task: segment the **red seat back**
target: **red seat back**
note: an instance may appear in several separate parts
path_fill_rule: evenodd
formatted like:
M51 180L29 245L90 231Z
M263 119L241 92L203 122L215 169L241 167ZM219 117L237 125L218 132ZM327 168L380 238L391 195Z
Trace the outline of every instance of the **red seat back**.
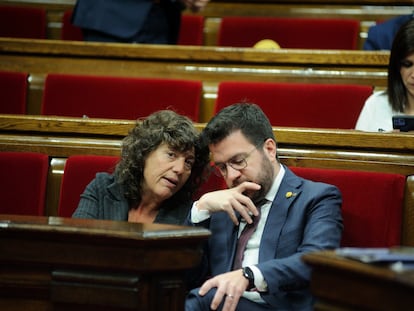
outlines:
M47 179L49 164L49 160L47 154L27 152L0 152L0 171L3 182L0 188L1 203L0 208L0 214L8 214L31 215L39 216L44 215Z
M0 37L26 38L37 39L46 39L47 20L46 15L46 10L42 8L15 6L0 6Z
M249 82L240 82L224 81L219 84L218 93L214 112L216 113L223 108L234 103L244 101L252 102L258 104L263 110L268 117L272 125L277 126L353 129L366 99L371 95L373 89L369 86L355 85L323 84Z
M342 211L344 224L344 229L341 246L348 247L389 247L401 244L401 239L402 209L404 202L404 195L406 180L405 176L397 174L331 169L325 169L298 167L289 167L294 173L304 178L336 185L342 193L343 199Z
M0 96L1 100L0 113L5 114L26 114L26 101L28 82L27 83L28 74L20 72L12 72L0 71Z
M194 200L198 200L203 194L214 191L219 190L227 189L228 188L223 177L216 175L212 172L207 175L208 176L206 180L202 183L198 190L197 190L193 196ZM212 166L211 169L213 169Z
M275 41L283 48L318 49L332 49L353 50L358 48L359 27L360 29L359 21L355 19L333 19L311 18L291 18L269 17L256 17L245 16L241 17L223 17L218 32L218 46L248 47L252 47L259 41L265 39L270 39Z
M183 14L181 17L181 22L178 41L177 43L180 45L195 45L199 46L204 44L204 17L201 15L193 15Z
M158 110L171 109L190 118L196 123L199 119L199 108L202 92L202 81L155 78L115 77L103 76L72 75L58 74L50 74L46 77L42 107L42 114L63 116L120 119L135 119L146 116Z
M112 173L119 159L117 156L104 156L82 155L69 156L65 164L64 173L62 179L58 210L58 215L61 217L71 217L73 213L79 204L80 196L84 191L86 187L95 177L96 173L101 172L105 172Z
M74 10L68 10L64 12L62 19L62 27L61 38L62 40L83 41L83 34L81 28L76 26L72 24L71 19L73 11Z

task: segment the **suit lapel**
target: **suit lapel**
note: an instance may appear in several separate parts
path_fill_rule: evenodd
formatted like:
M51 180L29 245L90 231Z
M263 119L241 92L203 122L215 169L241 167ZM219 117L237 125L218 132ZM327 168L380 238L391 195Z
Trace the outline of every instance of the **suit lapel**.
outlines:
M286 166L285 169L285 175L282 180L281 184L269 212L262 237L259 253L259 262L261 262L276 258L280 235L289 213L290 209L294 207L293 204L296 199L299 195L301 191L300 187L302 183L299 178L292 173Z

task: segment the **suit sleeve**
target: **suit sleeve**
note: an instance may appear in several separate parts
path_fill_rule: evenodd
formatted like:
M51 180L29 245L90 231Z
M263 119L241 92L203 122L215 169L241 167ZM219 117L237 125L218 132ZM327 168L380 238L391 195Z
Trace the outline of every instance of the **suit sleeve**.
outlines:
M310 269L301 259L302 255L309 252L335 248L339 247L343 228L341 210L342 199L339 191L336 187L319 183L312 183L316 186L309 187L301 193L302 198L298 204L293 205L291 213L294 217L289 216L279 238L279 242L276 248L276 258L259 264L258 267L262 273L268 285L268 291L262 295L264 299L266 295L277 296L284 295L288 292L305 289L308 287L310 279Z

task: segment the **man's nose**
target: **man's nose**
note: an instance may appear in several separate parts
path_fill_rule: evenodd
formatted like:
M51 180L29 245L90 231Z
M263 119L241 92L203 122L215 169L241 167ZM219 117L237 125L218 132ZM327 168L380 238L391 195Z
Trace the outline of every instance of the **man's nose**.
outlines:
M226 168L227 172L226 177L227 179L232 181L239 177L240 177L241 173L239 170L233 168L229 165L227 165Z

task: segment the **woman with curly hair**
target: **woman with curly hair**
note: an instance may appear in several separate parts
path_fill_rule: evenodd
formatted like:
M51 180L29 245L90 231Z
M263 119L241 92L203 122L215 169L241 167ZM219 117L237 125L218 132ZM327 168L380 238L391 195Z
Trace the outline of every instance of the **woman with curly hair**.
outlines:
M183 224L191 207L193 194L200 184L202 175L208 161L208 150L200 148L199 135L191 120L170 110L163 110L154 113L142 120L138 120L135 126L124 139L122 145L122 154L113 174L103 173L98 173L85 190L78 206L72 217L126 221L132 222L153 223Z
M357 130L376 132L387 132L393 130L392 117L396 115L414 115L414 19L411 19L399 29L394 39L391 50L388 68L388 82L386 90L373 93L367 100L359 116L356 126Z

